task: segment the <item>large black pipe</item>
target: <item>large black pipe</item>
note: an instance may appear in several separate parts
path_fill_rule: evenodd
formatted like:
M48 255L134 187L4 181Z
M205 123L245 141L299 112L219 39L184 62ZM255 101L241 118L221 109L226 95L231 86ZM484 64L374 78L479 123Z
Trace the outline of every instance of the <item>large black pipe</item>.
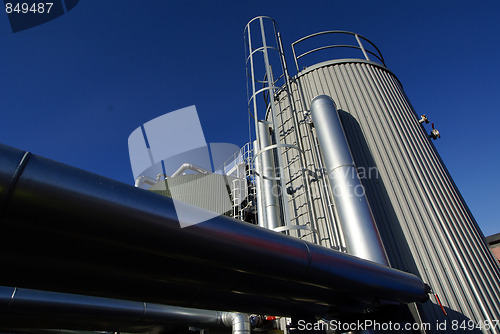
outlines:
M2 267L13 270L2 270L0 284L17 286L16 281L21 281L25 287L169 304L202 308L246 311L251 304L252 311L281 314L285 312L322 312L346 305L361 312L382 300L406 303L427 301L427 287L420 279L413 275L222 216L181 229L172 201L168 198L52 161L42 157L0 145L0 259ZM144 285L172 288L154 292ZM114 279L123 280L128 288L121 289L118 282L112 287ZM29 278L18 275L23 271L31 273Z
M152 327L172 323L181 323L195 325L201 324L215 326L217 325L217 313L213 311L205 311L206 315L213 314L209 317L189 318L185 316L190 309L178 308L146 303L101 298L34 290L0 286L0 330L6 330L20 328L69 329L86 330L131 331L135 332L148 330Z
M229 320L236 315L226 312L178 307L148 303L103 298L36 290L0 286L0 330L29 329L67 329L122 332L156 332L174 325L209 327L228 327L233 325Z

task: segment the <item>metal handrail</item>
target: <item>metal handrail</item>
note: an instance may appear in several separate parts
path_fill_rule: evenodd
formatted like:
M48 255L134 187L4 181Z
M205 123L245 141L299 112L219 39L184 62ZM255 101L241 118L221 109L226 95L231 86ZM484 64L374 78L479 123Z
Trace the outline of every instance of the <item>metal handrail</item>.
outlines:
M380 50L378 49L376 45L365 37L361 35L352 32L339 30L332 30L330 31L326 31L320 32L306 36L296 41L291 44L292 50L297 71L301 71L298 64L298 59L318 51L333 48L351 48L361 50L366 60L371 61L367 54L370 54L377 58L381 63L381 64L385 66L385 61ZM317 49L310 50L297 56L295 48L296 45L308 39L322 35L326 35L327 34L345 34L354 36L358 45L340 44L336 44L328 45L316 48ZM361 40L363 40L373 46L378 53L373 52L369 50L365 49Z

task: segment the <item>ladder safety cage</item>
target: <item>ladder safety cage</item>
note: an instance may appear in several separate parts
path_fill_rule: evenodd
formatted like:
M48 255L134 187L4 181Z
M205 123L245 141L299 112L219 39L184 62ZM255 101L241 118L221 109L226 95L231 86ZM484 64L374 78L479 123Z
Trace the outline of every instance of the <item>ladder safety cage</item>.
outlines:
M266 186L274 177L256 173L257 190L261 190L262 195L257 204L264 207L268 210L259 210L259 225L289 234L291 230L296 230L295 236L301 238L312 234L312 241L317 243L320 237L315 225L316 219L311 203L312 199L309 187L309 178L303 157L303 151L299 140L287 140L287 134L282 131L283 125L287 120L283 119L283 112L282 107L278 100L278 96L284 92L291 110L294 132L298 127L298 121L290 91L290 79L287 66L280 34L276 22L269 17L261 16L253 19L246 25L245 32L248 103L249 114L253 118L256 137L256 149L254 153L255 170L262 171L271 168L275 168L277 191L266 192ZM304 189L300 192L294 192L292 185L294 171L291 170L289 155L292 150L300 161L300 173L301 183L297 188ZM306 202L307 210L305 222L299 222L299 214L295 208L290 208L295 196L305 196L309 199ZM273 142L262 145L265 134L261 133L264 128L258 124L263 121L269 123L270 132ZM266 155L268 150L272 150L275 166L266 166L262 163L267 159L258 157ZM272 224L274 212L268 208L274 206L275 200L280 204L276 210L280 217L280 224ZM274 71L280 75L275 80Z
M231 215L234 218L240 220L246 220L248 212L253 212L256 208L255 200L256 196L255 187L255 179L253 167L253 150L250 143L246 143L240 150L236 152L230 157L218 168L217 168L215 173L229 176L228 186L230 187L230 192L233 209Z

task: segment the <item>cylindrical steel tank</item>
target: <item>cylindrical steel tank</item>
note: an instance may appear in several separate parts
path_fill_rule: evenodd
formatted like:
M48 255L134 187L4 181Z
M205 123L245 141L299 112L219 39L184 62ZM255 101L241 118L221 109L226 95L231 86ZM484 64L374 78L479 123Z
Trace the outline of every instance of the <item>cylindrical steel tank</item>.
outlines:
M326 172L331 185L337 211L349 252L355 256L388 266L387 257L377 227L365 196L365 192L360 180L334 103L328 95L318 95L311 103L311 114L317 134L322 157L325 162Z
M419 118L410 103L399 80L385 65L382 56L373 44L359 35L347 33L354 37L359 45L350 47L362 51L362 58L343 58L321 62L300 71L291 82L289 92L281 91L276 98L286 121L295 111L300 119L298 131L285 121L278 130L288 134L288 141L300 141L304 149L304 158L313 175L314 160L322 160L317 148L318 142L315 130L309 119L310 102L317 96L324 94L329 96L335 101L358 171L390 261L391 266L417 275L430 284L442 303L443 309L434 296L430 302L417 306L422 322L431 324L431 332L437 331L436 325L446 322L446 332L460 332L463 328L455 326L477 324L472 332L500 333L500 325L493 324L500 319L500 268L487 246L483 235L435 148L424 125L419 123ZM321 240L329 240L334 244L332 235L322 234ZM287 94L292 96L293 106L289 106ZM318 230L324 231L329 229L318 225ZM379 59L381 63L370 60L374 56ZM294 56L298 67L297 56L294 48ZM310 178L310 182L317 182L317 178ZM366 47L362 45L360 39L364 40ZM329 47L315 49L323 51ZM286 161L292 166L294 161ZM319 223L328 223L326 219Z

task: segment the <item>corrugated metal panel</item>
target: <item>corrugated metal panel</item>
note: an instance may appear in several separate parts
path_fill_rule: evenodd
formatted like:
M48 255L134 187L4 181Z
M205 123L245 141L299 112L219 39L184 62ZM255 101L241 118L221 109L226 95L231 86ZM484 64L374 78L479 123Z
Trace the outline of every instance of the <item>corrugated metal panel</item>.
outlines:
M185 203L199 207L221 214L229 215L231 211L232 207L230 200L230 188L236 178L218 174L210 174L206 175L200 174L187 174L170 178L164 181L160 181L149 188L149 190Z
M372 210L379 227L392 266L418 275L428 282L439 296L448 313L446 318L433 299L421 307L423 321L433 324L447 320L447 332L455 332L451 326L453 320L459 322L472 320L476 323L500 319L500 269L485 243L481 232L439 156L418 119L397 78L383 66L366 61L340 61L336 60L313 67L301 73L294 85L294 98L298 112L308 110L310 101L316 96L322 94L330 95L336 102L353 155L362 178ZM315 137L303 116L300 125L307 166L311 172L319 167L314 151ZM320 219L325 204L315 203L314 207L319 213L317 223L322 239L333 239L335 223L331 218ZM281 132L290 131L287 135L297 141L299 137L283 122ZM320 188L312 183L315 196L321 197ZM500 332L498 329L483 332ZM332 226L324 226L327 220ZM287 114L286 106L281 108ZM336 244L329 241L331 247Z

